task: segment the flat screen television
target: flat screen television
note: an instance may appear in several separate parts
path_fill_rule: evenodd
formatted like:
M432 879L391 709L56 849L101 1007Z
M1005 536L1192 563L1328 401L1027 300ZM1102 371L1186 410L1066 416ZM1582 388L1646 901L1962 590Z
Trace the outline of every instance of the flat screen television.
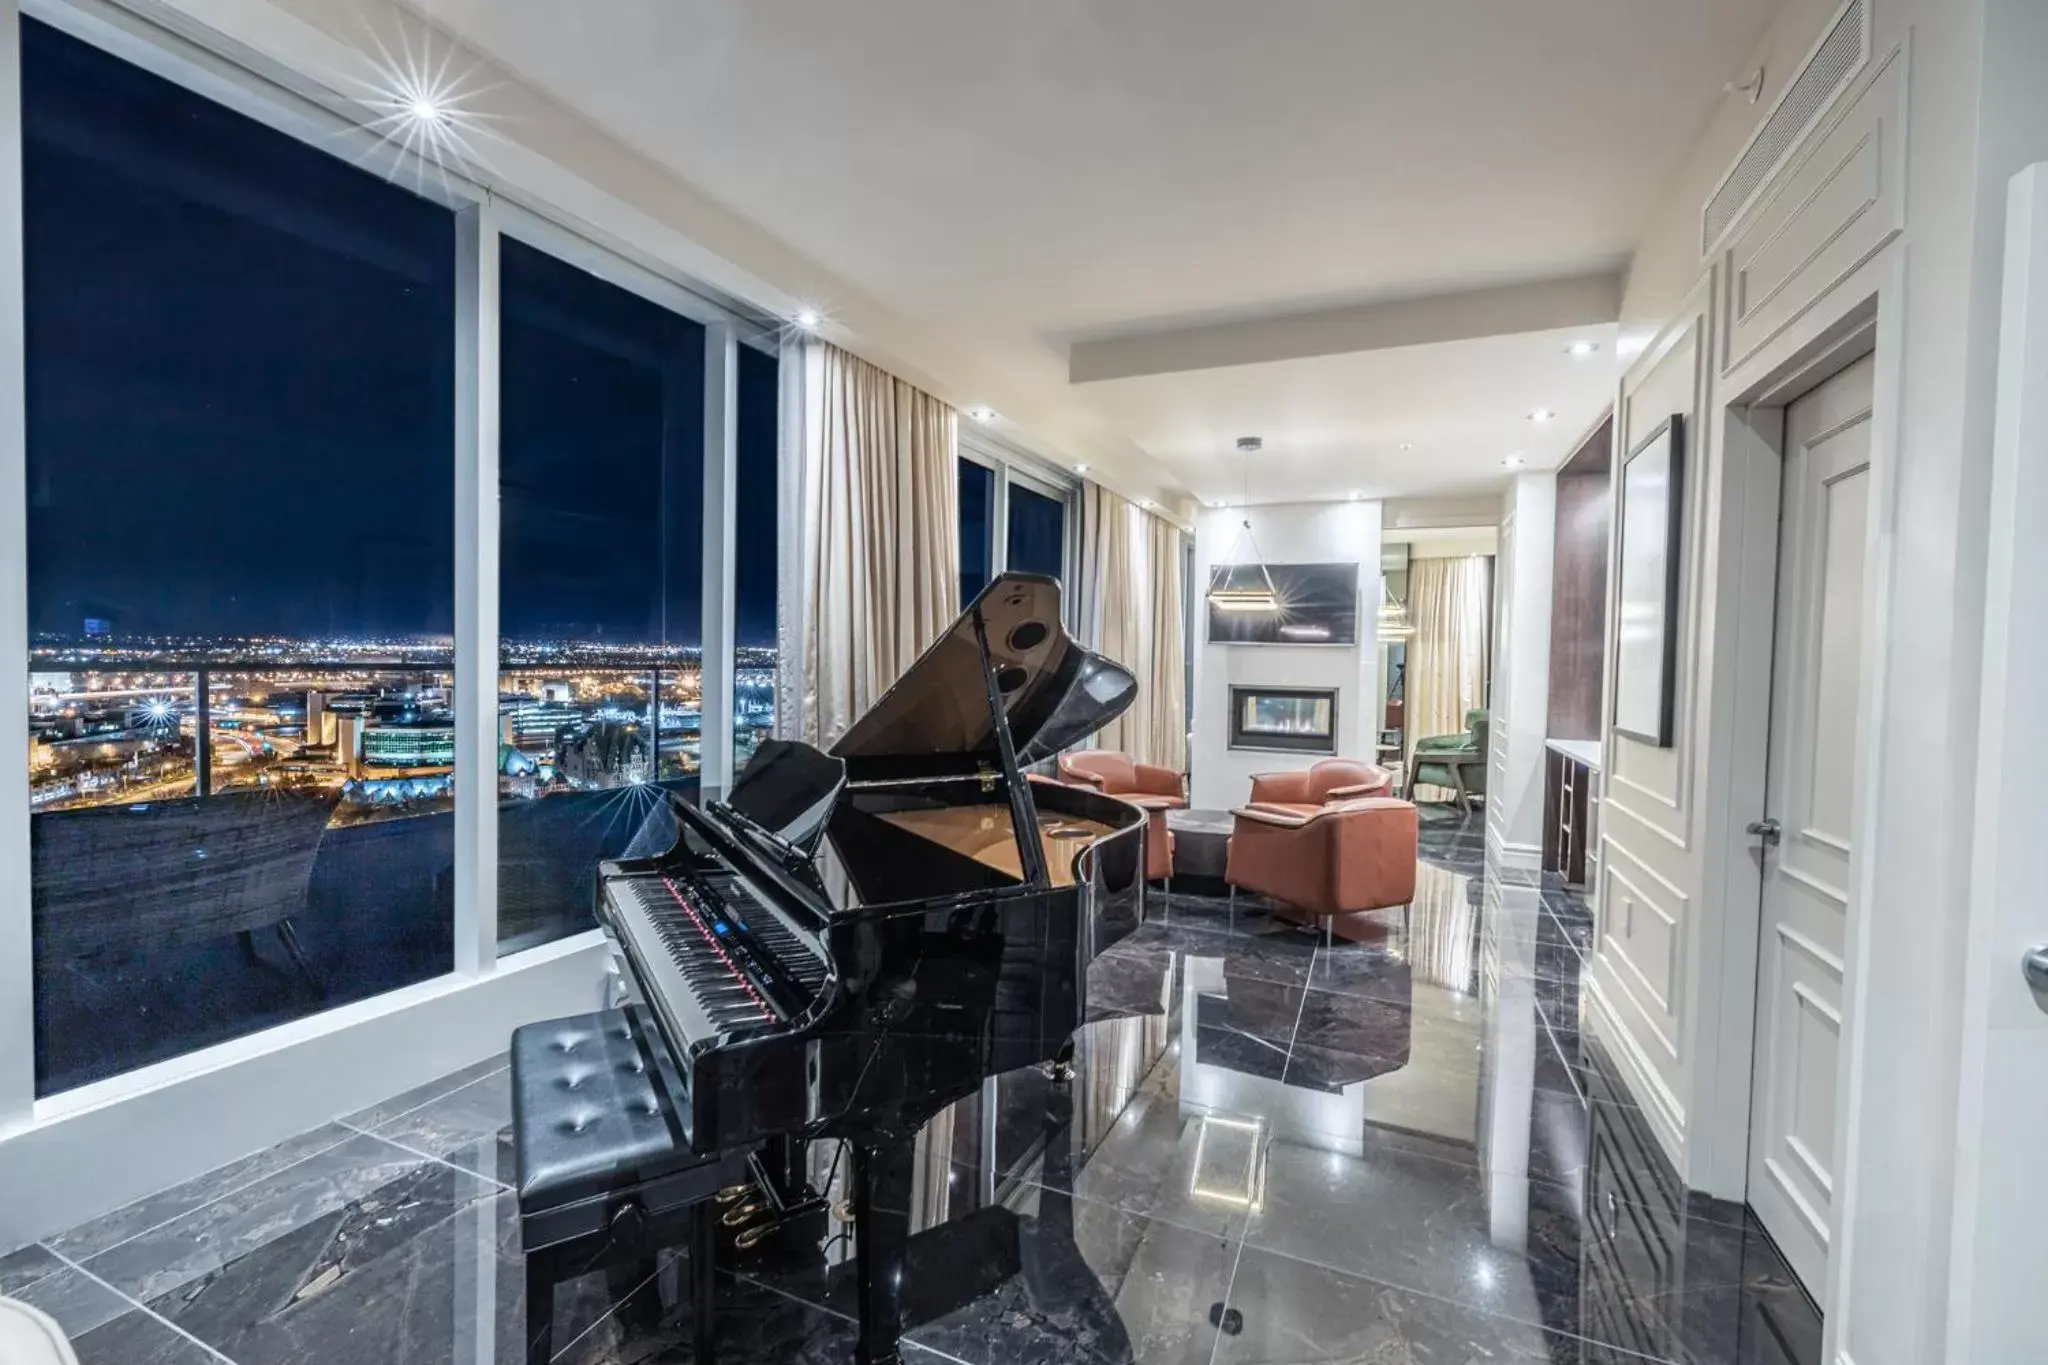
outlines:
M1245 564L1212 566L1208 598L1208 640L1217 644L1304 645L1355 645L1358 637L1358 564L1348 562L1301 564ZM1264 590L1270 578L1274 605L1264 605ZM1223 589L1228 605L1219 605L1213 595Z

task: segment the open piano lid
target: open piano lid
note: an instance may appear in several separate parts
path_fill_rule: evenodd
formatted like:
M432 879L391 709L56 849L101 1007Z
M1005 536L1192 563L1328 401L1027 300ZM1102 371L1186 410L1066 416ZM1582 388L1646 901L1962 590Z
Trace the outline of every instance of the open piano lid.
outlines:
M1020 769L1050 756L1112 721L1135 701L1137 682L1124 667L1073 642L1061 624L1059 583L1039 574L1005 573L991 582L959 618L833 746L831 754L845 760L848 780L855 782L966 774L1003 768L976 624L977 612L984 624L989 656Z

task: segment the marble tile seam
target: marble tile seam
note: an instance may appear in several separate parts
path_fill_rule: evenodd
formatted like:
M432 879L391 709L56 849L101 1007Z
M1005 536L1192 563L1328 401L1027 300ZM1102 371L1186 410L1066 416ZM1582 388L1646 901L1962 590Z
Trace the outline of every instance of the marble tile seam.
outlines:
M335 1120L337 1124L358 1136L367 1138L436 1165L444 1167L493 1187L499 1192L512 1192L513 1187L493 1177L484 1175L451 1162L444 1157L423 1151L373 1131L360 1128L343 1120Z
M336 1122L334 1126L348 1130L347 1134L302 1155L284 1165L252 1177L157 1222L142 1228L102 1247L97 1247L84 1260L96 1260L141 1238L151 1236L188 1217L328 1153L350 1140L356 1131ZM49 1243L57 1241L78 1229L66 1229L64 1233L46 1240L44 1248L70 1263L72 1258ZM124 1208L161 1196L169 1191L157 1191L120 1207ZM306 1131L315 1133L325 1124ZM87 1226L99 1220L88 1220ZM115 1208L110 1214L121 1212Z
M45 1247L69 1268L131 1306L133 1310L194 1345L224 1365L238 1365L232 1359L209 1344L94 1273L85 1265L75 1261L61 1253Z
M1443 1305L1456 1311L1536 1329L1563 1339L1599 1348L1602 1352L1651 1365L1677 1365L1669 1357L1647 1356L1616 1343L1544 1322L1539 1312L1525 1316L1491 1311L1441 1294L1363 1273L1353 1269L1261 1245L1257 1249L1261 1255L1316 1268L1367 1285Z

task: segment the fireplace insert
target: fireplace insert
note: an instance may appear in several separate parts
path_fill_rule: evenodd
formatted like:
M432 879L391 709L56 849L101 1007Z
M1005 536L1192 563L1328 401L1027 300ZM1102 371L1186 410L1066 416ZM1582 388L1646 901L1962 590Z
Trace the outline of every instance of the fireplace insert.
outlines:
M1337 690L1232 685L1228 742L1231 749L1336 754Z

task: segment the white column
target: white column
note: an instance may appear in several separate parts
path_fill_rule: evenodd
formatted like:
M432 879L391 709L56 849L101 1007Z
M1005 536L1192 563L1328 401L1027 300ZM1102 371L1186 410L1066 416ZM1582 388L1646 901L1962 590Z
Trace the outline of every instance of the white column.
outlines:
M733 774L735 565L733 552L736 521L737 336L732 323L715 323L706 328L704 382L702 592L701 637L702 659L701 692L700 791L706 799L729 791Z
M34 1101L34 975L31 910L27 721L28 709L28 643L21 168L18 7L13 0L0 0L0 1132L29 1121Z
M1491 703L1487 815L1489 841L1514 865L1536 868L1541 857L1548 705L1549 645L1555 529L1555 473L1530 473L1517 476L1507 496L1495 589L1498 622Z
M499 238L489 204L466 207L457 215L456 340L455 696L456 700L455 908L455 968L462 975L491 972L496 962L498 910L497 889L499 567Z
M777 525L780 529L777 570L777 667L775 731L778 737L799 738L803 735L802 701L803 679L802 659L807 621L807 546L805 437L806 427L806 349L802 340L791 337L781 342L778 360Z

